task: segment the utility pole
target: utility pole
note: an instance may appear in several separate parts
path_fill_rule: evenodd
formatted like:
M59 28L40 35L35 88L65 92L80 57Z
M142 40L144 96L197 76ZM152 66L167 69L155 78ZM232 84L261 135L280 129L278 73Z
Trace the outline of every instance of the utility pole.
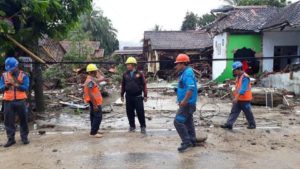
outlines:
M39 63L35 63L34 65L34 69L33 73L34 77L33 76L34 84L35 99L36 105L36 110L39 114L40 113L45 111L45 107L43 91L43 82L42 71L41 64Z

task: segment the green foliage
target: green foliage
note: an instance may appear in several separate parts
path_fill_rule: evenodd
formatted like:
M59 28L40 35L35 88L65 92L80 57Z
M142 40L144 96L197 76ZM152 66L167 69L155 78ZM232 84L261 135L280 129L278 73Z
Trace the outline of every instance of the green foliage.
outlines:
M182 24L181 29L182 31L191 30L196 30L197 28L198 20L198 16L192 12L187 12L184 20Z
M104 16L102 11L100 10L95 10L90 13L86 13L80 17L80 23L81 29L85 32L89 32L90 36L90 40L95 41L100 41L100 45L105 51L105 55L109 55L119 48L119 42L117 38L117 31L113 26L111 22L111 20Z
M162 26L156 24L152 30L153 31L157 31L155 32L159 31L162 31Z
M90 11L91 9L92 0L27 0L2 0L0 3L0 14L12 21L15 33L11 36L16 39L23 44L29 46L37 43L38 39L46 35L49 37L63 37L68 31L74 27L78 20L80 15L85 12ZM0 49L6 48L10 45L3 47L1 43ZM4 40L3 35L1 40Z
M121 83L122 79L123 73L127 70L125 65L123 64L119 64L117 67L117 74L112 75L112 78L114 82L116 82Z
M49 81L55 80L59 79L60 81L61 87L64 87L66 82L66 78L71 76L71 74L67 71L63 71L63 69L66 69L66 66L69 67L69 65L64 66L60 65L53 65L53 66L49 68L44 71L43 72L43 78Z
M259 5L263 5L279 7L283 7L291 3L290 1L282 0L223 0L226 2L230 5L237 6L246 6Z
M202 27L207 25L211 23L215 20L215 16L211 14L205 14L200 17L197 16L199 15L192 13L194 12L187 12L184 20L182 24L181 30L183 31L190 30L195 30Z
M216 18L216 16L211 14L204 14L203 16L199 17L198 22L198 26L201 27L207 26L209 24L213 22Z

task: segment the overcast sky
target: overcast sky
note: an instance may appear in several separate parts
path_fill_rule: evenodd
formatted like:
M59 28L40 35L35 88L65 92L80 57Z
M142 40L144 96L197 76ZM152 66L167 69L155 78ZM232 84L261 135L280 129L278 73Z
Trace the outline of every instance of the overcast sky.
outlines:
M138 45L143 37L143 33L144 31L153 29L155 24L162 26L163 30L179 30L181 26L182 22L187 11L191 11L200 15L210 12L210 10L218 7L224 4L223 0L94 0L95 5L100 8L104 11L104 15L111 19L113 25L118 31L118 38L120 42L120 47L127 45ZM298 0L291 0L296 1Z

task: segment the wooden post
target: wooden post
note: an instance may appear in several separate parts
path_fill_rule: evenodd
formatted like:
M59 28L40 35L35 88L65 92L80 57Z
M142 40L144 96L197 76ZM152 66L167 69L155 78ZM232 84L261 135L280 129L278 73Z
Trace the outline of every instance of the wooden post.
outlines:
M41 64L37 63L35 63L34 66L34 90L35 94L36 110L38 112L44 112L45 110L44 98L43 91L43 82L42 73Z
M45 110L44 98L43 91L43 81L42 74L41 63L46 65L46 62L29 50L24 46L15 40L15 39L8 35L6 35L7 40L8 39L14 44L21 49L26 53L37 62L34 65L33 75L34 87L35 97L36 107L36 111L39 112L44 112ZM36 115L37 114L33 114L33 119L35 119Z
M8 39L12 42L18 47L24 51L25 52L31 57L35 60L41 63L44 63L45 65L46 62L37 56L25 47L10 36L8 35L6 35L7 39Z

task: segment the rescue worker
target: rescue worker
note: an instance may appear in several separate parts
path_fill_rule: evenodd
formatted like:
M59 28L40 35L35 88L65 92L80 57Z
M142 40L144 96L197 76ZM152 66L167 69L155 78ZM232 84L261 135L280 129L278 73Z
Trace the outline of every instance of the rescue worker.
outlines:
M176 59L176 70L179 74L179 82L177 88L177 100L179 108L174 120L174 125L182 141L181 146L177 148L179 152L183 152L191 147L196 146L196 135L193 117L193 114L196 110L197 95L198 95L196 79L192 68L188 66L190 59L188 55L184 54L179 54Z
M137 60L133 57L129 57L126 62L127 70L123 75L121 91L121 99L123 103L124 101L124 95L126 92L126 110L129 123L130 127L129 128L129 132L133 132L136 130L135 119L135 110L140 124L142 134L146 134L146 125L145 116L144 105L143 101L147 102L147 90L146 81L144 75L140 72L136 70Z
M86 71L88 75L84 84L84 101L90 105L90 115L91 127L90 136L97 138L101 138L103 136L102 135L98 133L102 119L102 106L103 100L98 83L105 79L99 80L97 77L99 73L98 72L99 70L95 64L89 64L86 69Z
M28 123L28 112L26 108L26 102L27 96L26 91L28 91L29 85L29 77L22 71L18 68L19 62L15 57L8 57L5 61L5 68L6 72L2 74L0 82L0 90L5 93L3 97L4 105L4 123L8 140L4 147L10 147L16 143L15 138L16 127L15 122L15 118L17 114L19 116L20 124L20 133L21 139L24 145L29 144L28 136L29 132Z
M222 128L232 130L233 126L233 125L237 119L242 110L245 114L246 118L248 122L248 129L255 129L256 125L254 117L251 108L251 104L252 96L250 79L249 75L245 73L242 68L243 66L244 65L240 62L238 61L233 63L232 67L233 71L233 73L236 77L236 82L235 89L233 94L234 94L233 106L232 107L231 112L227 121L224 125L221 125Z

